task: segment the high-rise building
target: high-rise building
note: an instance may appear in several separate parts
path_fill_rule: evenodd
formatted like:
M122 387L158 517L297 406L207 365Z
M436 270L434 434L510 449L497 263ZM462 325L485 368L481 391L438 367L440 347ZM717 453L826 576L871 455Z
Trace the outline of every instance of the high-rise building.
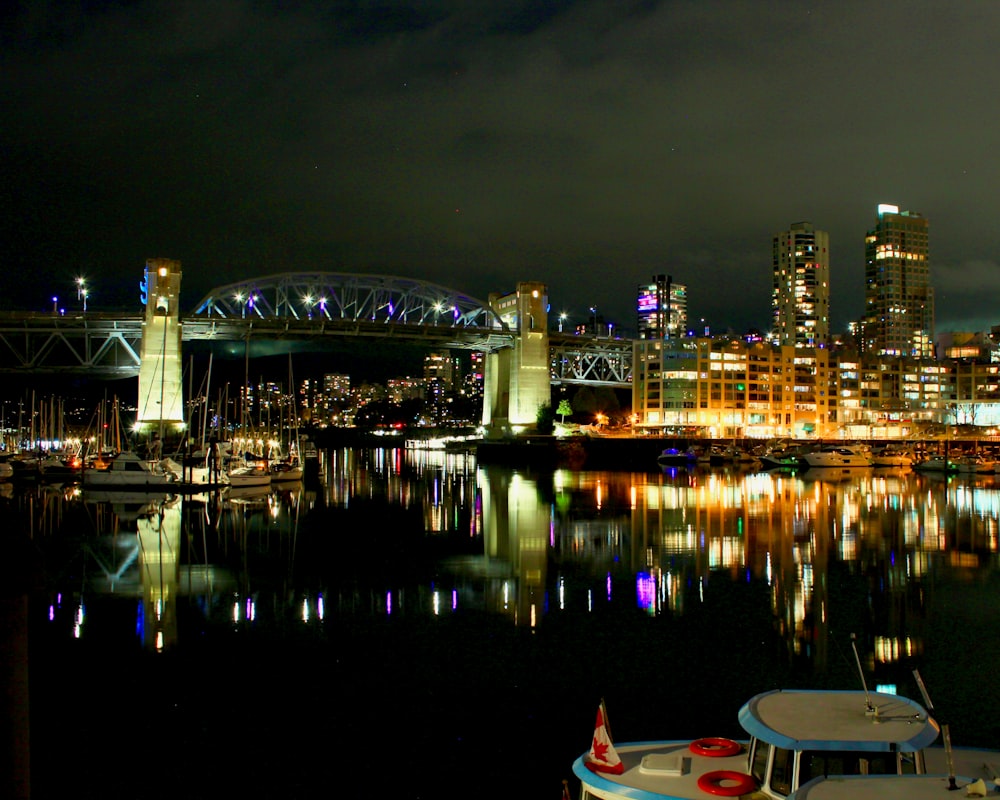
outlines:
M685 285L674 283L670 275L655 275L652 283L639 285L637 300L638 330L640 339L660 339L684 336L686 332L687 318L687 294Z
M424 357L423 374L425 383L436 382L443 391L453 391L461 380L461 372L459 359L449 353L430 353Z
M799 222L791 225L789 230L776 234L773 239L773 292L772 301L774 326L772 340L780 346L808 347L825 346L829 343L829 274L830 268L829 237L827 232L815 229L810 222Z
M919 214L907 211L900 212L896 205L878 205L877 226L866 235L865 309L863 329L863 348L866 353L929 358L934 357L934 294L930 281L928 220Z

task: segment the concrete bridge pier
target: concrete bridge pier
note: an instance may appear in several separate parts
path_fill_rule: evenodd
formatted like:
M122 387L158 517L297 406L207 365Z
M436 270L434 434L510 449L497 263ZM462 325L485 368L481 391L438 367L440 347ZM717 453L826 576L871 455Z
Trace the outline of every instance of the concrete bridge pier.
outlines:
M551 403L548 324L548 305L547 288L544 284L535 282L520 282L515 292L505 295L491 294L489 300L490 307L515 334L513 347L499 350L488 354L485 362L483 424L494 435L504 435L516 427L535 427L539 408Z
M140 285L143 302L146 306L141 343L137 424L138 432L149 437L158 435L162 438L180 433L184 426L181 353L182 349L182 330L179 301L181 276L181 265L179 261L161 258L147 260L144 279Z

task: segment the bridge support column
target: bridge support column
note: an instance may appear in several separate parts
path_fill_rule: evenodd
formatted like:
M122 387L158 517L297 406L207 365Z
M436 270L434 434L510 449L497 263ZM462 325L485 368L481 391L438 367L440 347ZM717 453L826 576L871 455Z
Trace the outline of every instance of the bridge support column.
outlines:
M146 307L140 351L140 365L137 425L139 432L147 435L179 432L184 427L181 356L182 328L179 318L179 297L181 277L181 262L168 259L149 259L146 264L144 280L141 285Z
M491 295L489 300L492 310L516 333L513 348L489 354L486 360L483 422L486 427L496 431L511 426L531 427L535 425L539 408L551 402L551 383L549 359L549 342L547 322L548 307L547 288L543 283L521 282L514 293L506 295Z

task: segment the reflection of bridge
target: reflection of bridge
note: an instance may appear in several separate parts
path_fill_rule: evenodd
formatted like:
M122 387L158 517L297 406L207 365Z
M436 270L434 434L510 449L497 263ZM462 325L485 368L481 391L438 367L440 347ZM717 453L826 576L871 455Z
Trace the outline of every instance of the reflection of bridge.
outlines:
M83 372L99 377L130 377L140 374L143 335L166 319L174 320L182 342L285 341L323 346L323 342L347 337L423 343L432 348L486 351L502 384L496 396L502 398L511 379L524 402L512 418L531 420L542 390L535 375L540 370L548 374L548 382L625 386L631 381L632 341L548 332L548 301L542 284L520 284L517 292L492 296L485 302L436 284L392 276L316 272L273 275L217 287L199 302L192 314L180 316L175 293L156 298L156 274L147 267L148 308L134 313L7 313L0 315L0 372L19 374ZM152 260L150 264L176 265L175 278L179 287L179 262ZM147 361L158 353L159 346L146 343ZM498 407L493 410L501 417L507 417Z

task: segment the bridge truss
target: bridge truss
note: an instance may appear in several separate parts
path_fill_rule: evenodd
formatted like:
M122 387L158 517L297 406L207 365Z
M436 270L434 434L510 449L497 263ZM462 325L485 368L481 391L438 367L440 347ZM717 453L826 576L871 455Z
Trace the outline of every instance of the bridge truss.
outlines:
M600 385L622 388L630 386L632 379L633 349L631 340L608 339L550 334L550 370L553 383Z
M217 287L199 302L193 315L228 318L292 318L298 320L337 320L424 325L444 325L505 330L506 326L485 303L437 284L394 276L366 275L331 272L274 274Z
M106 314L92 313L86 315L64 316L53 314L24 313L20 314L5 314L0 321L0 373L45 374L71 372L85 372L108 378L131 377L139 374L140 346L143 328L141 315Z

